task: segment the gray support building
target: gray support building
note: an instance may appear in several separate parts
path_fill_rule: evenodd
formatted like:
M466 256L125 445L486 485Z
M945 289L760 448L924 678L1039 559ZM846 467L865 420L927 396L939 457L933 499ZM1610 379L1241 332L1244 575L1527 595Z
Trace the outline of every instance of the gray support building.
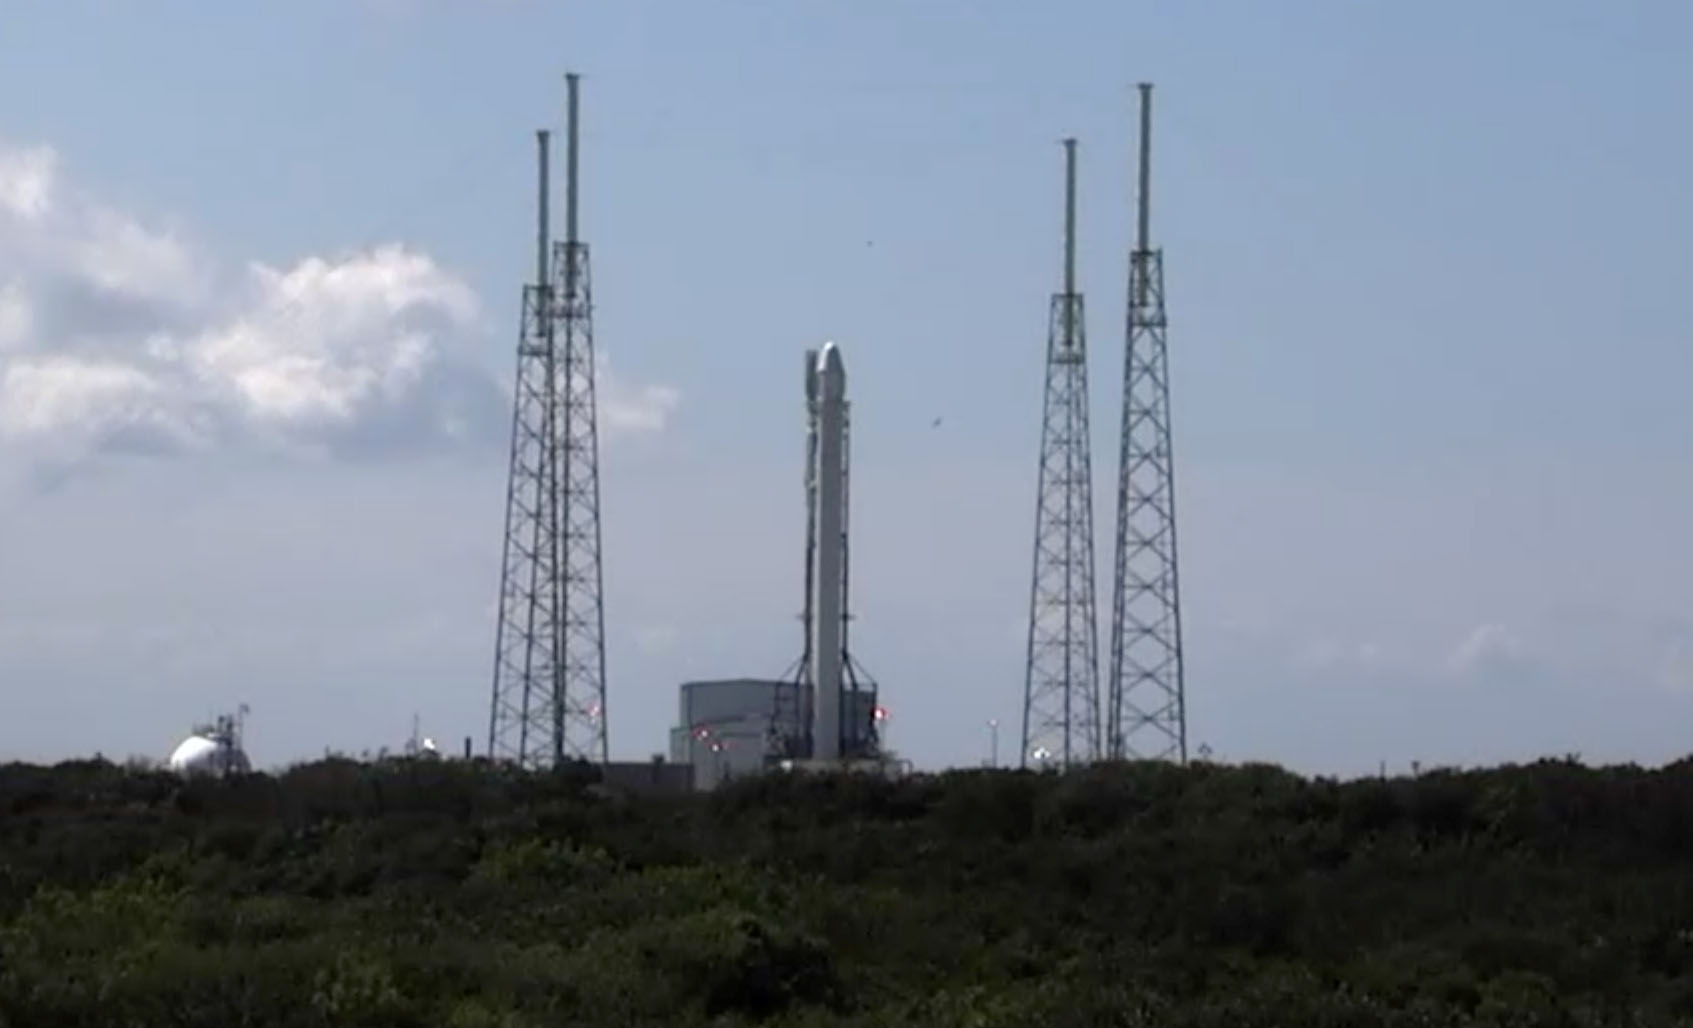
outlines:
M679 723L671 730L670 758L673 763L692 765L694 789L710 789L725 781L762 770L767 765L779 691L794 688L793 683L766 679L738 678L683 683L679 690ZM876 715L873 692L848 691L843 694L844 716L864 726L865 738L873 728ZM804 686L799 711L811 710L809 686ZM800 726L781 726L790 733Z

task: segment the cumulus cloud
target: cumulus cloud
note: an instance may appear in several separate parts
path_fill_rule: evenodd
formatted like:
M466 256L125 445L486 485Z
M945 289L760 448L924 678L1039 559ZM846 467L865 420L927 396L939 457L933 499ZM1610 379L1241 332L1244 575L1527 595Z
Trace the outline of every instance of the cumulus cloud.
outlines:
M151 227L96 202L65 182L53 149L0 147L0 444L22 447L49 460L71 461L91 453L195 451L236 444L354 455L489 441L504 434L510 414L506 393L471 348L489 345L478 298L469 285L424 254L397 244L302 260L284 268L257 261L240 268L220 267L177 232ZM606 435L659 431L678 400L674 389L628 384L600 374Z

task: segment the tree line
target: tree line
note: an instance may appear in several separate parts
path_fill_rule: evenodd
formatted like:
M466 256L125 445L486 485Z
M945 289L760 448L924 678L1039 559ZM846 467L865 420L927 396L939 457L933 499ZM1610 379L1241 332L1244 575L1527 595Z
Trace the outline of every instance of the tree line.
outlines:
M1570 761L1342 782L1261 766L1111 764L1066 774L977 770L903 778L769 774L696 796L630 796L604 786L590 766L532 775L477 762L330 759L274 773L192 780L101 760L0 768L0 1025L369 1026L717 1025L876 1026L1667 1025L1693 1023L1693 781L1689 766L1588 768Z

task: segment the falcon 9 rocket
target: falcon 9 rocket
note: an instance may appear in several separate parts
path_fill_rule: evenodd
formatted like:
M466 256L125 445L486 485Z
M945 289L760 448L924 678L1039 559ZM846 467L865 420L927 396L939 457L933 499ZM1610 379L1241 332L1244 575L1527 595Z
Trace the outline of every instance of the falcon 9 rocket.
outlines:
M816 541L811 651L814 664L813 759L836 760L842 758L842 728L844 646L842 641L844 552L843 541L846 377L840 351L833 342L826 343L818 353L807 391L817 397L817 465L815 517Z

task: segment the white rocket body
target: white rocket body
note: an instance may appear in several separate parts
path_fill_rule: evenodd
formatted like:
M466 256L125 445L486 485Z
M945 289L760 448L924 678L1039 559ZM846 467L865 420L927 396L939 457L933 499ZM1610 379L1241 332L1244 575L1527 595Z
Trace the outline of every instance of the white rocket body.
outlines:
M816 413L815 540L815 573L812 577L813 598L812 647L814 697L813 708L813 758L821 760L837 760L841 757L844 647L842 642L844 551L843 538L846 405L846 377L839 349L830 341L818 352L813 381L808 380L808 395L815 395Z

